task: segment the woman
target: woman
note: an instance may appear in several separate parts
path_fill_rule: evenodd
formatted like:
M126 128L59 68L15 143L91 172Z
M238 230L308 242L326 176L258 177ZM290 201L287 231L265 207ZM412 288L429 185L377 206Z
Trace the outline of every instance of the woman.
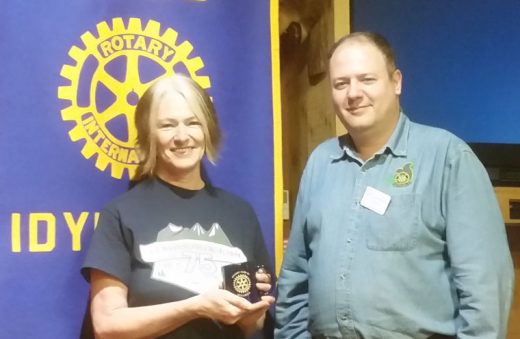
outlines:
M139 182L130 190L103 208L81 272L91 283L90 307L94 331L99 338L140 338L144 337L185 338L243 338L261 327L267 310L274 301L273 296L262 296L259 302L252 303L220 287L222 282L220 269L223 264L251 261L260 264L267 264L269 259L255 213L245 201L204 181L201 171L201 162L204 156L214 164L219 149L220 133L214 107L207 93L188 77L176 75L156 81L144 94L137 105L135 119L138 135L138 149L141 159L136 177ZM260 269L256 274L257 290L267 292L271 287L270 275Z

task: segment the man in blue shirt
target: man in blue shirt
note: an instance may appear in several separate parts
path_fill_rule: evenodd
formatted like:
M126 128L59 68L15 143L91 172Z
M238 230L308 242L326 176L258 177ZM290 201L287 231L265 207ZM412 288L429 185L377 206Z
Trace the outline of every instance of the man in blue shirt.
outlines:
M325 141L311 155L302 176L291 233L278 282L278 297L276 307L276 338L382 338L386 339L423 338L505 338L513 288L513 268L503 221L490 181L484 168L467 144L447 131L414 123L400 110L399 98L403 75L396 67L393 52L386 39L375 33L354 33L345 37L333 46L328 63L333 102L339 118L348 131L347 135Z

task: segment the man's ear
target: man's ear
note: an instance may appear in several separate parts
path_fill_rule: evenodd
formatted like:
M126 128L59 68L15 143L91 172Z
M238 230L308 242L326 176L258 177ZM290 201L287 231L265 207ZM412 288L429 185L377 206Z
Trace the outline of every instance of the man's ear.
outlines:
M402 86L402 74L400 70L398 69L397 69L393 72L392 76L392 80L394 83L395 89L395 93L396 95L400 95L401 94Z

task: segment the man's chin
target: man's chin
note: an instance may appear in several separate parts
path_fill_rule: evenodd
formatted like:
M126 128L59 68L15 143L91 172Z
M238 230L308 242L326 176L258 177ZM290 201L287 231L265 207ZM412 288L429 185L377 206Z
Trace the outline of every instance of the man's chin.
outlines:
M361 134L365 132L370 129L373 126L367 122L352 122L350 123L345 125L345 127L350 134Z

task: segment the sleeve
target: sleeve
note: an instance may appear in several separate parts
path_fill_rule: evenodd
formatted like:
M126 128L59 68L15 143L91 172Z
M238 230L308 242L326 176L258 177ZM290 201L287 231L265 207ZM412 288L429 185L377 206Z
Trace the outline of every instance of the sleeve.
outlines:
M514 272L504 224L494 191L486 171L476 156L467 145L458 144L448 156L448 163L444 190L443 207L446 212L446 236L449 258L452 269L453 281L459 301L459 310L456 321L457 327L457 338L506 338L507 324L512 298Z
M85 260L81 269L81 273L88 282L89 278L89 272L91 268L95 268L113 276L120 280L128 286L131 268L131 245L129 241L128 231L124 231L119 214L116 209L106 208L101 211L98 223L91 239Z
M287 339L296 338L311 338L308 329L308 249L305 240L305 231L306 219L305 212L308 207L306 202L309 197L308 186L309 171L307 167L302 177L296 203L289 241L284 254L280 275L278 282L278 291L275 309L275 337Z

